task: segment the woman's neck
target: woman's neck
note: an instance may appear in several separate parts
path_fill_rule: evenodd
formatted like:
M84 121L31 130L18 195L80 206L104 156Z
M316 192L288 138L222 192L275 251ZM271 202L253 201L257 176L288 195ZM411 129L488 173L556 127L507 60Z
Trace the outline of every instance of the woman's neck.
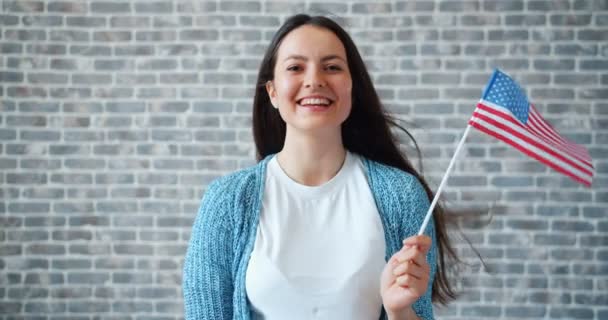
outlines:
M287 133L283 149L278 153L277 158L279 164L285 173L293 180L303 185L314 186L320 185L328 181L338 173L344 163L346 155L346 151L342 143L341 135L339 133L331 136L291 135Z

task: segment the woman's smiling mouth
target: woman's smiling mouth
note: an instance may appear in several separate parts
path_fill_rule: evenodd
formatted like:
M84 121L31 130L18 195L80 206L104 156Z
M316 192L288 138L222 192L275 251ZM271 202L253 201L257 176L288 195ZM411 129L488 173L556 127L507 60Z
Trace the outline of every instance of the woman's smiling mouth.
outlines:
M324 109L330 106L333 102L332 100L324 97L306 97L297 101L298 106L315 109L320 108Z

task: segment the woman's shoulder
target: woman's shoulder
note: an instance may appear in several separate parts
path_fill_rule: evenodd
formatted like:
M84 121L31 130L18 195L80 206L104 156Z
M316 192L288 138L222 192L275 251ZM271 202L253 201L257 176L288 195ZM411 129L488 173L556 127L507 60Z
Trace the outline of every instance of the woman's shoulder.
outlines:
M424 191L424 188L421 182L414 174L407 172L395 167L378 162L369 159L365 159L367 169L368 169L369 178L379 187L391 190L389 189L397 188L403 191Z

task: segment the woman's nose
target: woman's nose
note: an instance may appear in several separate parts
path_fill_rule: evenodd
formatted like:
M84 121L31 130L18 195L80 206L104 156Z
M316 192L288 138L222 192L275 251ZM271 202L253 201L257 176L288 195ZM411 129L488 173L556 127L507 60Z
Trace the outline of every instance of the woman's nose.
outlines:
M325 81L322 76L318 71L311 71L307 78L306 77L305 87L307 88L311 88L324 87L325 85Z

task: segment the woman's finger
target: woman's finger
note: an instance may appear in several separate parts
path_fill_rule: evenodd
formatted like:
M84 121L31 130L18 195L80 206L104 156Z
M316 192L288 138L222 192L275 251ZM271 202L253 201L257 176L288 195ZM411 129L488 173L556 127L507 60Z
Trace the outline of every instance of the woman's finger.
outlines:
M403 240L403 245L412 247L414 246L418 246L419 250L424 253L426 254L430 248L432 244L432 242L431 238L425 235L421 235L419 236L412 236Z
M395 281L398 286L409 289L412 294L416 296L420 296L425 292L426 288L426 284L423 280L417 279L409 275L399 276Z
M428 264L426 259L426 255L418 251L418 254L414 255L411 260L412 262L421 267L423 267Z
M405 262L400 264L393 270L393 275L397 277L407 274L412 276L418 279L422 279L425 277L426 269L417 265L412 262Z

